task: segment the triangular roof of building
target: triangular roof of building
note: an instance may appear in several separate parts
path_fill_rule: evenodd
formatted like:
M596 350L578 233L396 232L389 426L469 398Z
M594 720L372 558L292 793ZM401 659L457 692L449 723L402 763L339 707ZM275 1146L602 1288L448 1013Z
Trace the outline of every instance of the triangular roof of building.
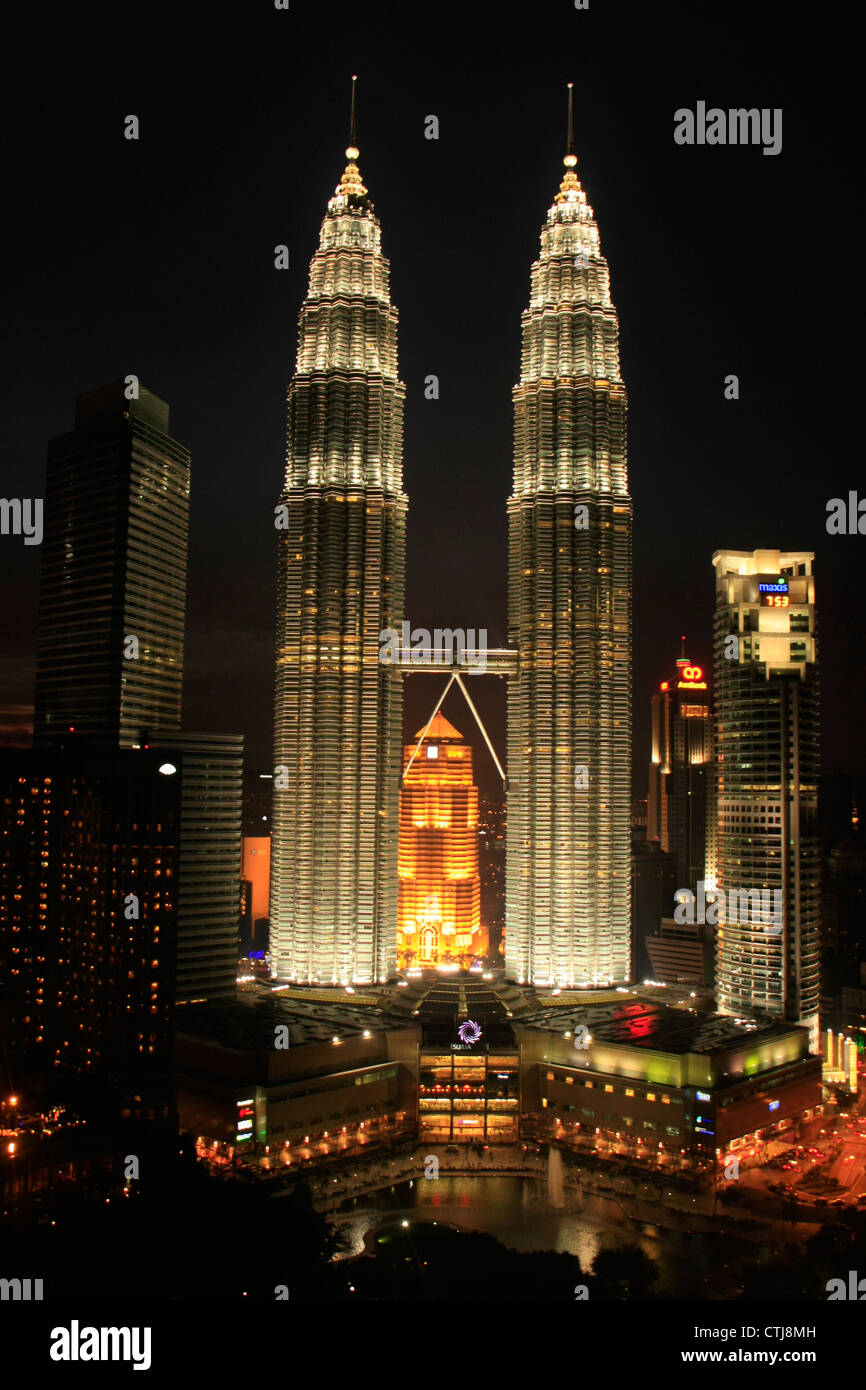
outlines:
M463 735L443 716L440 710L435 716L431 723L426 735L426 739L452 739L463 740ZM423 727L415 733L415 740L420 739L424 733Z

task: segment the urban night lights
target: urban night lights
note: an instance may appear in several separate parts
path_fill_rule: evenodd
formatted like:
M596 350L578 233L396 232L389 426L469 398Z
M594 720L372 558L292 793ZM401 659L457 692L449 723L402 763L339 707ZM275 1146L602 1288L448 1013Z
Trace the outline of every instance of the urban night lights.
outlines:
M107 27L79 12L41 18L8 67L15 116L7 151L7 393L0 526L0 1314L35 1366L85 1359L212 1379L286 1371L287 1345L310 1336L310 1303L375 1304L530 1300L568 1304L580 1339L607 1337L629 1373L705 1357L710 1324L739 1337L738 1360L813 1360L825 1379L866 1281L866 654L861 637L857 314L856 49L827 17L699 15L680 7L538 4L527 19L474 6L405 18L380 7L269 5L187 26L157 0L145 26L121 9ZM355 1346L336 1306L321 1350ZM211 1303L241 1311L239 1335L215 1328ZM389 1344L418 1321L383 1314Z

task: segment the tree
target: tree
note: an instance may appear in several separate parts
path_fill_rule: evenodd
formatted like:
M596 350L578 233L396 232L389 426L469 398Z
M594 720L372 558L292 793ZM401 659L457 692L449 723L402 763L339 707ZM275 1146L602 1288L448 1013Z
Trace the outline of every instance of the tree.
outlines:
M616 1249L602 1249L596 1256L591 1266L590 1299L599 1298L622 1300L646 1299L652 1297L651 1289L658 1279L659 1272L657 1264L640 1248L635 1246L624 1246Z

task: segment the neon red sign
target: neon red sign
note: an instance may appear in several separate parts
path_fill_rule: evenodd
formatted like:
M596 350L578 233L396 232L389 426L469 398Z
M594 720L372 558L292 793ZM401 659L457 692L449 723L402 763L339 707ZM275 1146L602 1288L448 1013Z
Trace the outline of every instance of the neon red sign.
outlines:
M706 689L707 685L703 678L703 670L700 666L694 665L686 665L681 668L682 679L678 680L677 687L679 689L687 688L692 689Z

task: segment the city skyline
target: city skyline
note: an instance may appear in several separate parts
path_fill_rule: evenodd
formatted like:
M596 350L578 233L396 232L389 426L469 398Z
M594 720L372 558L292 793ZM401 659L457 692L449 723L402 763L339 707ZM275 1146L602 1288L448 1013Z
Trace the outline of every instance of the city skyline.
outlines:
M780 8L740 15L676 0L660 11L623 0L541 0L534 10L318 6L275 0L238 14L154 4L146 15L38 14L30 44L13 48L7 175L14 213L3 222L9 407L0 446L0 1307L25 1327L29 1358L133 1361L135 1368L250 1364L250 1338L198 1327L196 1308L229 1301L279 1349L314 1301L340 1305L403 1300L581 1302L590 1339L627 1324L626 1370L698 1360L818 1361L839 1350L838 1316L821 1320L818 1303L866 1296L866 738L861 713L866 676L856 567L866 531L856 393L860 191L854 189L853 52L829 19L808 27ZM83 1327L71 1300L111 1300L112 1329ZM756 1303L782 1300L769 1325Z
M505 554L511 447L507 397L519 374L515 322L524 304L526 267L562 153L564 82L575 79L576 145L611 256L630 394L635 520L634 706L639 709L665 673L670 645L684 631L695 662L712 664L712 551L721 547L810 546L822 581L822 661L827 699L840 707L823 734L825 771L866 768L862 730L845 694L863 678L853 575L857 539L825 532L826 503L856 487L845 412L833 417L833 466L818 468L825 425L799 391L794 285L803 250L784 235L784 208L803 164L823 170L822 205L842 267L855 243L832 172L845 153L821 140L784 68L762 77L759 56L773 37L758 27L743 100L785 110L784 149L771 160L755 149L697 150L675 145L672 120L687 86L653 21L636 16L622 36L622 66L609 92L586 54L526 80L517 116L510 89L493 84L478 109L476 84L434 36L412 91L395 82L383 57L395 40L379 29L360 44L340 38L324 84L300 76L280 113L270 97L222 130L219 158L182 112L194 101L197 80L178 102L171 159L163 128L144 122L137 146L97 125L100 148L124 152L115 177L131 191L149 168L154 212L171 196L190 223L182 257L147 209L123 230L138 265L158 267L150 310L137 291L118 295L119 246L94 217L85 244L73 228L66 263L86 275L89 301L69 299L75 273L55 295L57 271L10 247L22 274L9 296L12 328L42 302L59 306L38 347L48 378L36 371L36 345L25 327L8 382L17 404L9 419L4 475L8 493L41 494L46 440L68 428L69 402L84 390L133 370L172 406L174 429L193 454L185 724L245 732L250 765L268 767L272 690L271 600L276 578L270 530L282 450L282 398L292 359L295 320L317 225L346 135L349 75L359 71L359 137L384 221L401 312L406 402L406 488L414 503L408 519L407 609L419 623L487 627L492 645L505 643ZM0 556L6 706L24 723L33 687L38 548L4 536ZM216 220L201 209L180 177L194 151L212 187L243 169L244 198ZM483 682L477 697L498 748L504 746L505 698L498 682ZM729 237L719 203L721 191L751 210L749 241ZM814 305L822 336L844 344L848 329L831 301ZM642 794L650 731L633 719L635 794ZM723 482L727 456L749 475L749 507ZM406 683L406 730L423 717L423 682ZM44 209L44 192L37 186L24 201L22 229ZM454 335L452 325L477 296L472 335ZM725 61L706 57L701 89L721 81ZM88 176L74 196L102 205L103 189ZM609 16L585 19L601 52ZM650 35L656 60L651 88L640 43ZM724 400L725 376L739 371L741 399ZM492 181L496 234L478 195ZM274 270L274 245L289 244L290 269ZM425 139L425 117L439 110L439 140ZM218 351L225 334L249 347L242 355ZM73 362L57 354L69 332L79 346ZM424 380L440 375L440 399L425 400ZM214 275L223 275L218 324L212 306ZM676 413L671 412L670 364L677 364ZM317 21L292 17L313 43ZM843 353L837 365L839 390L852 367ZM504 166L493 131L508 131ZM117 88L118 111L131 109L128 89ZM652 92L650 123L635 119ZM481 39L468 18L467 48ZM19 164L17 174L26 189L32 172ZM56 101L68 79L56 73ZM180 333L165 332L176 311ZM146 63L145 37L134 64Z

